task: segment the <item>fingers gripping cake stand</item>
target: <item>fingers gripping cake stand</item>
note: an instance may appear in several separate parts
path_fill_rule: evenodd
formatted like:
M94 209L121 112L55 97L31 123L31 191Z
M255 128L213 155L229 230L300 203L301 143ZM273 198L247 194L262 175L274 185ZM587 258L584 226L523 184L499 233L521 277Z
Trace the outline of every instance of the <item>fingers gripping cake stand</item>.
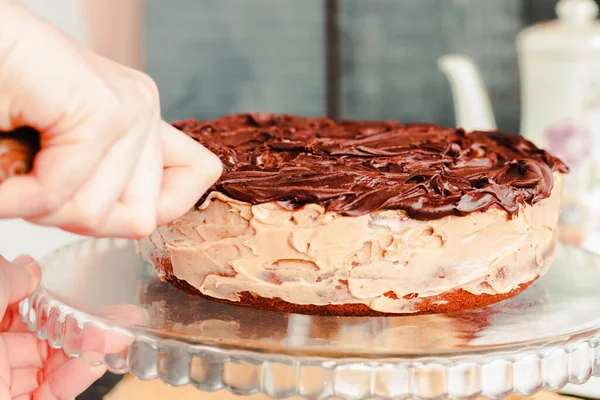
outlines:
M38 336L73 357L81 357L91 363L103 363L114 373L130 372L141 379L160 379L172 385L192 384L203 391L227 390L240 394L262 393L277 398L296 396L307 398L470 398L480 395L491 398L500 398L514 392L529 395L541 389L558 390L568 383L583 383L593 375L600 375L600 291L596 288L600 278L600 259L582 250L561 246L550 272L519 296L493 306L453 314L378 318L318 317L269 312L221 304L189 296L157 280L137 254L132 242L103 239L83 241L56 251L44 260L44 281L31 297L20 304L23 318Z

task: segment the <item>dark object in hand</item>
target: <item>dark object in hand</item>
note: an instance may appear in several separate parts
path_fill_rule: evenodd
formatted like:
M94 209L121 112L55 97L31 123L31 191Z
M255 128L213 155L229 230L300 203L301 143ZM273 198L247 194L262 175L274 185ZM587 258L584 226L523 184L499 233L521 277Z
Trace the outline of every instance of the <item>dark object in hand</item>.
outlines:
M39 132L34 129L28 127L24 127L8 132L4 132L0 131L0 183L12 176L29 173L32 170L35 157L40 148L40 137Z

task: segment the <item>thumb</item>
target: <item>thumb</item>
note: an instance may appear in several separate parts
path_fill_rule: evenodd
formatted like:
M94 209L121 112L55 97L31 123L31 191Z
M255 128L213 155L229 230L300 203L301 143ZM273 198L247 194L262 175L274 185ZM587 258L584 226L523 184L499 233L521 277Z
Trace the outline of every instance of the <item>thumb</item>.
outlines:
M16 258L12 263L0 256L0 321L3 317L7 307L22 300L30 294L40 281L41 275L41 271L37 262L30 257L25 255Z

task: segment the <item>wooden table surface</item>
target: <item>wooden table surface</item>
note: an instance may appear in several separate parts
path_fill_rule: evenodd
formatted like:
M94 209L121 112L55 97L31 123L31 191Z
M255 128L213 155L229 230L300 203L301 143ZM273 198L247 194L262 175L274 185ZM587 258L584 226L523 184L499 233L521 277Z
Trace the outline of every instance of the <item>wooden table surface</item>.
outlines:
M237 396L225 391L210 393L204 393L191 386L178 387L178 388L171 387L157 380L143 382L129 375L123 377L110 374L106 374L102 379L97 382L87 391L77 398L80 400L160 400L164 399L175 400L201 399L204 400L268 400L269 397L262 395L256 395L247 397ZM575 398L548 392L541 392L529 398L536 400L567 400ZM525 397L515 395L508 398L510 400L516 400L525 399ZM294 400L301 398L290 398Z

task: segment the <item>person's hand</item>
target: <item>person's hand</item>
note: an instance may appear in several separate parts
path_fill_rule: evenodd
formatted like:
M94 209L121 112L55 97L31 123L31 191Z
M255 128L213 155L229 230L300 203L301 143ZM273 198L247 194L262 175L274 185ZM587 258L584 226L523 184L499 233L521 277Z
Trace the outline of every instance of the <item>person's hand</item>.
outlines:
M38 264L27 255L16 258L12 263L0 257L0 400L24 400L28 399L45 400L58 400L75 398L105 373L105 367L89 365L81 358L69 359L62 350L51 349L46 341L38 340L34 334L27 331L27 327L22 323L18 311L18 302L30 294L40 279L40 270Z
M99 236L140 237L147 236L159 225L170 221L187 212L221 174L221 164L215 155L161 119L158 94L155 84L147 75L112 62L93 53L69 38L51 25L15 2L0 1L0 131L7 131L23 126L31 126L41 132L41 148L30 174L11 178L0 184L0 218L21 217L38 224L55 226L76 233Z

